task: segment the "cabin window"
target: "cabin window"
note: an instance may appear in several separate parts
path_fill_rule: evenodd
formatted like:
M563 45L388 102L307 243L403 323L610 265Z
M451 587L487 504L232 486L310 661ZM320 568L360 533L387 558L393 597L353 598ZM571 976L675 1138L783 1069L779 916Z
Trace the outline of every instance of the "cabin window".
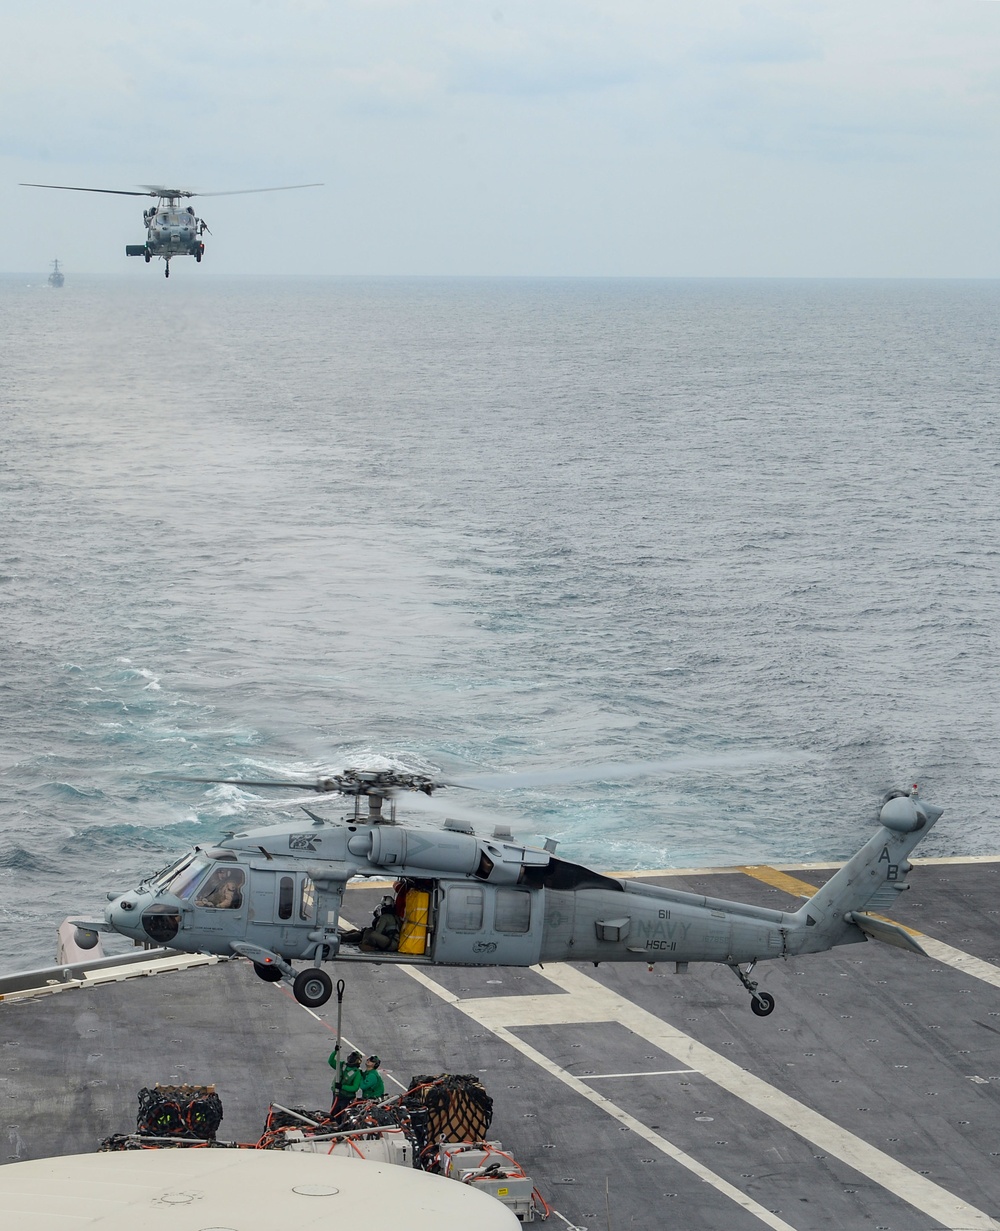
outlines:
M479 931L483 924L483 912L484 892L481 887L474 886L449 888L447 899L446 925L449 930L460 931Z
M245 874L241 868L227 867L218 867L210 876L199 891L195 901L196 906L220 909L237 909L242 906Z
M279 883L278 906L278 919L287 920L291 918L293 906L294 882L292 876L282 876Z
M522 934L528 932L530 928L531 896L529 891L502 888L496 890L495 927L497 931Z
M299 915L301 920L310 922L315 918L316 898L315 883L307 876L303 878L302 884Z

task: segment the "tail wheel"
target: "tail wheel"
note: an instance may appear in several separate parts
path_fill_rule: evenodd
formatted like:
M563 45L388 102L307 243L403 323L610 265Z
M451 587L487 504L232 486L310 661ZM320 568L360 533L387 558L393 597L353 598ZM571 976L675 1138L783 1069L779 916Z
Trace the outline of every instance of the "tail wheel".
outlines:
M282 975L282 971L276 966L253 962L253 968L258 977L264 981L272 983L281 981Z
M773 996L766 992L761 992L751 997L751 1008L754 1014L760 1017L768 1016L773 1010L775 1006L775 1001Z
M295 978L293 985L293 992L297 1001L306 1007L313 1008L323 1005L331 996L333 989L332 979L323 971L317 968L313 968L302 972Z

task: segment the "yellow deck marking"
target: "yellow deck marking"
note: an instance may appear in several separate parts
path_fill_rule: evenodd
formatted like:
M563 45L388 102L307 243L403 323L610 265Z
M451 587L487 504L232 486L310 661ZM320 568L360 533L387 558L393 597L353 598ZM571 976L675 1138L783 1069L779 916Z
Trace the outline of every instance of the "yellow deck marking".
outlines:
M520 1039L508 1027L604 1021L618 1022L754 1108L868 1178L952 1231L1000 1231L1000 1222L830 1120L573 967L557 963L534 972L563 989L564 995L469 998L462 1000L414 967L402 967L410 977L492 1032L569 1087L776 1231L791 1231L789 1225L702 1164Z
M811 897L818 891L817 887L768 865L749 865L734 869L766 884L772 887L780 889L794 896Z

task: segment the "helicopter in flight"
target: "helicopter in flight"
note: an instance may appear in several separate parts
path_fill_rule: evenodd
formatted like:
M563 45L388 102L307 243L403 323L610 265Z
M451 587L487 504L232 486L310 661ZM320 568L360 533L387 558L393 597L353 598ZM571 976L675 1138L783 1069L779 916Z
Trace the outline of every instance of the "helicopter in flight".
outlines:
M141 185L142 191L120 190L58 185L23 183L19 186L31 186L52 189L156 198L156 205L144 210L143 219L147 232L145 244L126 245L126 256L144 257L147 264L155 257L165 260L165 277L170 277L170 259L182 255L191 255L200 264L206 248L202 236L211 232L204 220L196 215L193 207L181 203L195 196L223 196L287 190L323 186L318 183L222 192L198 193L189 190L155 185Z
M497 827L490 837L477 836L468 820L449 820L436 831L397 824L397 799L410 792L414 803L444 787L481 785L475 778L445 782L424 775L386 770L349 770L311 782L206 778L182 779L250 787L284 787L354 798L353 815L331 821L303 807L310 823L294 820L227 834L215 843L200 845L126 892L110 892L103 921L75 920L77 944L93 948L102 930L182 951L246 957L264 981L286 981L301 1004L315 1008L329 1000L333 984L322 963L369 961L434 966L529 966L546 962L672 962L680 972L692 961L726 964L749 994L752 1012L764 1018L774 1010L774 998L749 977L758 961L817 953L870 938L923 954L924 950L907 930L881 916L908 886L909 854L944 812L920 798L917 788L886 794L879 811L879 828L863 847L796 911L786 912L615 877L557 857L553 839L540 848L515 842L508 827ZM394 895L381 909L394 912L399 933L390 947L381 947L370 930L354 931L340 919L345 890L352 877L394 878ZM293 960L310 961L309 969L295 970Z

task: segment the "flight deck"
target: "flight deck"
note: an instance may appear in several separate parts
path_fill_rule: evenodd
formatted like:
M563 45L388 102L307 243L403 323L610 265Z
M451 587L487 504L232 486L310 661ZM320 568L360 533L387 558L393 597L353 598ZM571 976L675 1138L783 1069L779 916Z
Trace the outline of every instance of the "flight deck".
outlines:
M705 965L556 964L528 969L346 963L328 968L345 981L343 1033L350 1046L380 1055L387 1093L405 1089L414 1074L475 1073L495 1100L491 1136L513 1152L553 1209L548 1225L602 1231L637 1227L703 1231L915 1231L1000 1229L1000 859L915 860L910 887L892 918L916 932L930 959L871 941L815 955L760 963L753 975L777 1002L770 1017L754 1016L746 993L726 967ZM134 1127L137 1090L155 1083L215 1083L225 1108L220 1138L253 1143L260 1135L269 1103L319 1109L328 1103L337 1000L315 1011L298 1004L284 985L259 981L248 962L187 959L183 968L138 977L134 969L40 996L14 991L0 1003L0 1119L6 1162L95 1150L102 1138ZM788 910L829 876L834 864L795 868L762 867L649 874L652 883ZM357 925L365 923L384 890L371 884L348 891L343 912Z

